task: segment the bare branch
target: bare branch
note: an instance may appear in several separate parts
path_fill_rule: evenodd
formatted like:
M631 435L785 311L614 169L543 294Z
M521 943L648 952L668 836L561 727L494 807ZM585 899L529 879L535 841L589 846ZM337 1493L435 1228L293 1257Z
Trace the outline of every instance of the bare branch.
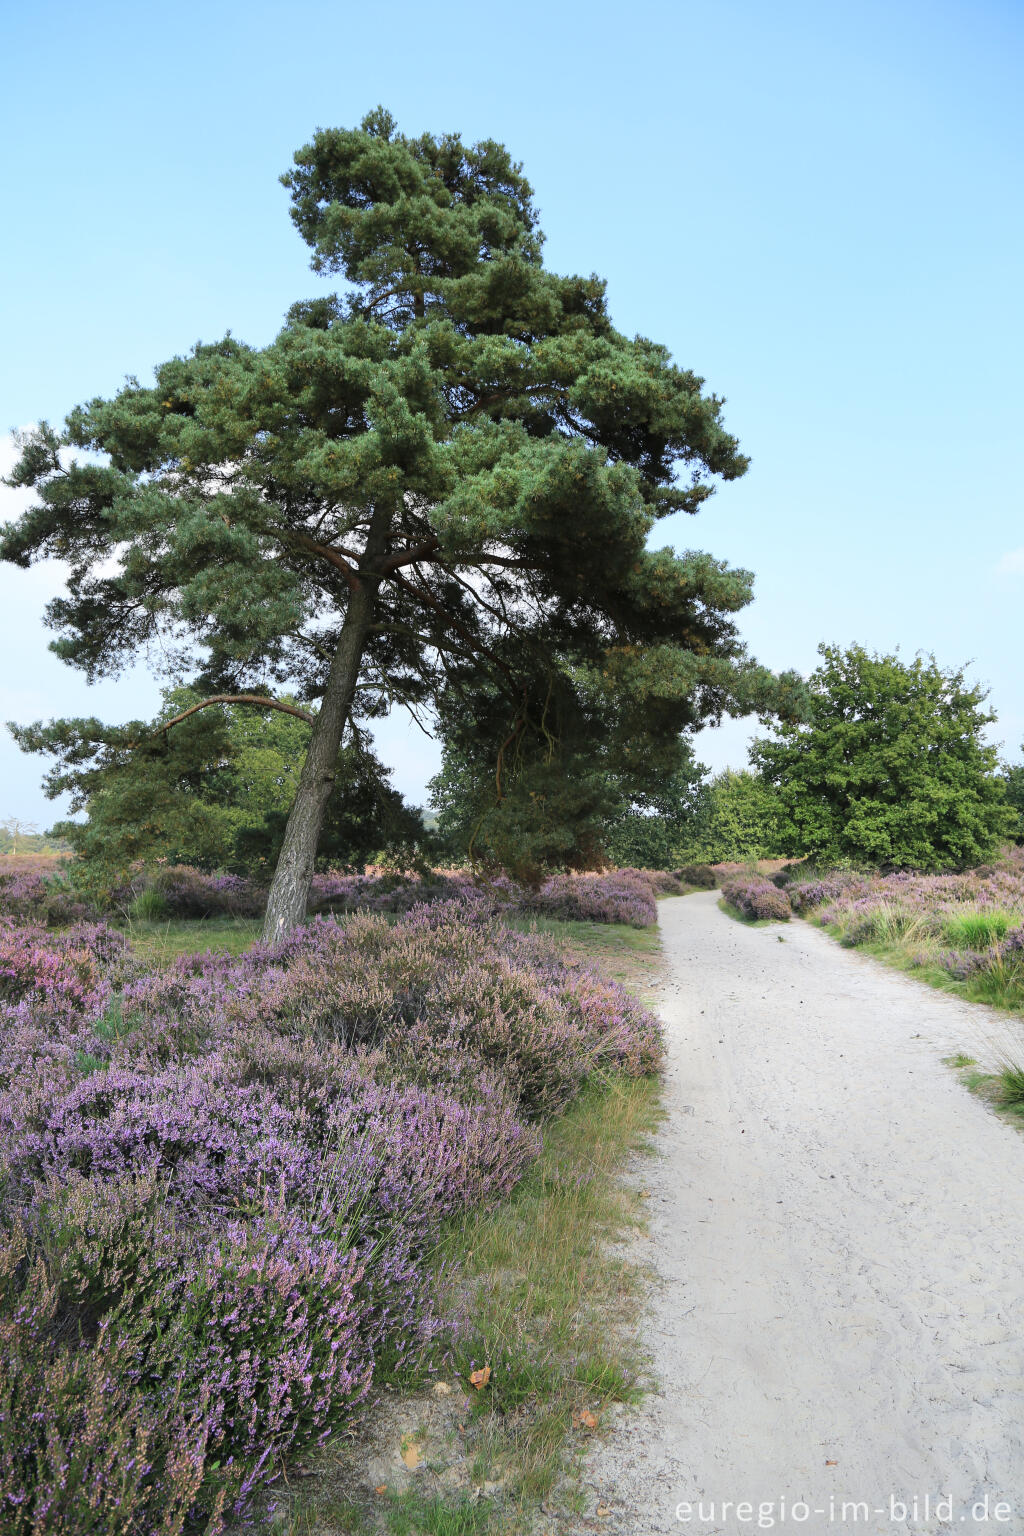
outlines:
M440 615L450 629L461 636L475 656L485 655L509 680L513 681L512 669L485 644L475 636L459 621L453 613L438 600L400 574L391 571L389 578L416 600Z
M426 558L434 553L438 547L438 541L436 537L431 537L419 546L398 552L384 560L381 569L382 574L387 575L394 570L407 565L414 564Z
M319 543L300 530L289 531L287 536L309 552L325 560L340 571L349 589L354 592L360 589L361 584L357 570L337 549Z

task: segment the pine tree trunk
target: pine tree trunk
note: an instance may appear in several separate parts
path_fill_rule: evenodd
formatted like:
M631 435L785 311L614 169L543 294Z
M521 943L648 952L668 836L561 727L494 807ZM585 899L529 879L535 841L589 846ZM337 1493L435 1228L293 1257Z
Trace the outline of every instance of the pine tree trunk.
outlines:
M371 626L379 578L374 572L384 548L389 517L382 511L375 511L360 567L358 586L352 592L305 759L269 894L262 936L265 942L277 942L306 919L311 881L327 804L333 788L342 737L357 685L365 643Z

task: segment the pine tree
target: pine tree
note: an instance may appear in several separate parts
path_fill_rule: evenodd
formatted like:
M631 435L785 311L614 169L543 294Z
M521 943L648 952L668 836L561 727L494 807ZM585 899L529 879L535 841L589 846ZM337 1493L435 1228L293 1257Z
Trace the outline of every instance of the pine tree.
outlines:
M67 594L49 605L57 653L90 677L114 672L161 636L177 675L211 696L267 695L284 686L318 707L271 890L265 934L274 938L302 920L320 832L346 725L402 702L417 711L444 694L471 714L479 697L493 698L494 749L542 730L552 685L571 695L574 679L633 698L647 734L667 737L721 711L773 708L773 680L747 660L731 617L749 601L752 577L704 554L647 549L654 523L674 512L697 512L718 480L741 476L748 463L721 422L721 402L654 342L613 329L600 280L547 271L530 186L501 144L466 145L456 136L405 138L380 108L355 130L319 131L283 179L316 271L343 273L347 294L295 304L275 341L259 350L228 337L158 366L152 387L132 380L114 397L73 409L60 433L44 424L27 439L11 483L36 489L37 504L3 532L0 556L23 566L52 555L70 562Z

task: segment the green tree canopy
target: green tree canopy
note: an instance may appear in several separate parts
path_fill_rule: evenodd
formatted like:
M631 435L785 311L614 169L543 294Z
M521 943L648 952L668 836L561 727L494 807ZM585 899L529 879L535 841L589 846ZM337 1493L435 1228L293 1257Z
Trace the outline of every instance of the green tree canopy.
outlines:
M702 786L693 799L691 816L682 829L677 858L681 861L716 863L755 861L775 857L783 851L780 823L781 809L777 794L758 773L725 769Z
M350 723L403 703L482 721L496 755L507 738L544 737L548 699L558 693L562 729L576 730L579 692L628 697L645 739L670 739L704 717L777 708L775 681L745 657L733 617L751 599L751 576L705 554L647 548L655 523L675 512L697 512L718 482L742 475L748 464L722 422L721 401L655 342L613 329L601 280L547 271L531 188L505 149L491 140L469 146L456 136L406 138L381 108L355 129L318 131L285 177L297 229L312 248L314 269L344 275L348 293L295 304L278 338L259 349L228 336L158 366L152 387L133 380L111 400L95 399L71 412L62 432L43 425L27 438L10 483L36 490L36 504L2 533L0 557L23 566L50 556L69 562L68 592L49 605L55 652L90 677L115 671L159 639L174 675L215 696L285 688L318 707L269 898L268 938L301 921L343 735Z
M553 738L549 749L527 754L512 750L502 757L500 793L493 752L485 738L447 737L442 770L431 782L432 801L438 812L438 828L452 856L501 865L529 883L554 868L587 869L613 864L666 869L679 862L677 849L692 812L695 793L704 770L694 760L686 738L653 751L640 739L618 741L609 721L597 719L590 740L570 748L564 738Z
M1017 844L1024 843L1024 763L1004 765L1002 771L1006 802L1015 819L1010 829L1010 835Z
M966 684L963 670L941 670L933 656L904 661L897 655L871 654L856 644L845 650L822 644L822 662L810 678L810 706L806 724L780 722L775 738L755 742L750 758L777 794L782 808L782 835L787 853L860 861L884 867L933 871L968 866L988 857L1010 826L995 748L984 744L983 730L996 716L983 708L986 691Z
M61 822L54 830L74 850L82 877L97 886L119 882L136 861L158 860L254 873L273 865L296 791L313 717L285 697L277 709L261 708L257 696L247 705L226 702L200 709L201 698L193 689L167 689L158 719L114 728L88 718L14 728L15 737L24 750L44 753L55 760L44 781L49 797L70 793L72 812L86 811L86 820ZM414 854L426 841L422 818L389 783L387 771L360 737L341 751L320 842L320 861L357 868L376 855Z

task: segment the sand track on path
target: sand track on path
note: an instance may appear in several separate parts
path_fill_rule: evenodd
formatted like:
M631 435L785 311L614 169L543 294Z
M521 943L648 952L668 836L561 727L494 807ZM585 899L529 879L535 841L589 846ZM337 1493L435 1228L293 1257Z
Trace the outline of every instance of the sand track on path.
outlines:
M646 1536L668 1531L849 1533L1024 1532L1024 1137L969 1094L941 1058L959 1049L989 1062L1014 1027L988 1011L936 992L840 946L803 922L754 929L729 920L710 892L659 904L667 969L660 1002L668 1036L667 1112L658 1158L643 1167L653 1206L646 1252L657 1272L646 1335L661 1385L638 1408L623 1411L609 1440L595 1447L585 1474L592 1500L612 1513L578 1518L578 1529ZM676 1517L681 1501L694 1505L688 1521ZM999 1500L1011 1506L1010 1518L995 1518Z

